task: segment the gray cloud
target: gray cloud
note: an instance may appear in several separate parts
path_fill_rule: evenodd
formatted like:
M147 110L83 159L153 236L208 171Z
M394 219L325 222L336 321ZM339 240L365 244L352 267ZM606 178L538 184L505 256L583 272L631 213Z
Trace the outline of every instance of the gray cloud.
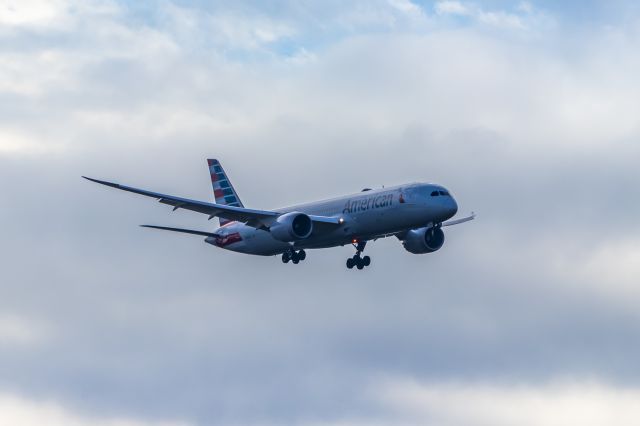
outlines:
M336 13L332 26L349 16L352 30L318 49L310 61L294 62L276 46L264 44L259 55L238 57L214 44L198 42L212 35L203 14L192 25L168 2L163 20L149 23L124 6L70 15L70 30L50 24L43 35L23 30L2 35L13 43L0 54L3 67L0 97L0 160L3 278L0 288L0 319L11 318L12 330L43 337L5 343L0 350L0 389L36 400L52 400L88 416L140 418L152 421L180 419L200 424L336 422L341 419L401 419L369 394L381 376L406 377L422 382L486 383L506 387L521 383L542 387L559 378L597 379L616 388L638 386L637 290L633 285L638 253L637 152L638 122L633 110L638 94L637 35L622 27L599 32L577 45L557 33L533 39L466 26L451 28L434 25L427 8L422 24L405 33L392 26L381 34L352 16L372 17L357 7ZM342 267L350 247L316 252L299 268L284 267L277 258L251 258L212 249L197 239L137 229L141 222L203 228L213 226L202 217L89 184L78 177L90 175L200 199L211 199L204 159L209 156L221 158L246 203L264 209L368 187L421 179L442 182L456 194L463 210L477 210L478 221L448 231L446 248L430 256L409 256L396 240L377 241L368 248L375 263L371 270L359 275ZM268 23L278 18L258 19L255 11L238 10L232 14ZM93 25L80 23L90 12Z

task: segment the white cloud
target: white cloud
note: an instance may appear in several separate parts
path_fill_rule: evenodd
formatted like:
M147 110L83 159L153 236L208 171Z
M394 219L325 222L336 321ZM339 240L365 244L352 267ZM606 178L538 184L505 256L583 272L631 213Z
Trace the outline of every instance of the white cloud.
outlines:
M442 426L563 426L571 425L592 426L612 425L621 426L635 426L640 415L640 388L620 388L591 381L579 382L562 382L538 385L502 385L479 383L427 383L410 380L387 380L371 386L366 394L376 402L376 415L343 418L336 420L306 422L304 426L359 426L370 425L379 426L391 424L401 426L435 425Z
M0 424L15 426L40 426L44 425L51 426L187 426L189 423L170 421L145 421L128 418L102 418L78 413L53 402L34 401L6 393L0 395Z
M533 6L530 2L526 1L523 1L519 3L517 7L518 9L519 10L526 13L531 13L534 11L534 7Z
M441 15L445 15L449 14L454 15L470 15L471 13L470 8L458 1L452 0L446 0L442 1L438 1L435 5L435 10L437 14Z
M551 28L553 24L552 18L543 12L536 9L528 2L522 2L516 7L514 11L500 10L489 10L474 2L462 2L455 0L443 0L437 2L434 6L435 13L440 16L461 16L468 17L484 26L515 30L533 30L537 29L544 30Z
M209 18L212 25L214 37L218 38L219 44L230 48L257 49L265 45L293 36L295 32L291 27L286 24L262 17L249 18L235 15L216 15Z
M637 315L637 305L640 300L640 288L637 283L640 276L640 250L640 241L627 237L619 240L602 241L586 253L580 254L578 249L570 250L557 248L551 249L554 261L550 266L560 282L574 282L574 291L591 292L598 295L604 303L612 303L625 308L627 312ZM578 269L577 264L581 265Z
M495 12L491 11L487 12L482 11L477 14L477 18L479 22L492 26L509 28L516 29L525 29L526 27L521 17L517 15L501 11Z
M67 17L67 11L70 2L67 0L0 0L0 24L15 26L47 26L57 21Z
M296 35L296 26L277 17L258 13L247 13L243 14L228 10L206 11L177 5L167 1L161 8L163 16L167 18L171 25L170 30L177 39L186 41L196 39L200 42L206 40L218 48L226 50L256 50L267 49L269 45Z
M297 65L302 65L317 62L318 58L317 55L312 52L307 50L308 49L301 48L291 56L288 59L288 61Z
M0 0L0 33L20 29L28 29L38 31L54 30L64 32L70 32L76 29L76 25L89 17L106 16L116 16L120 11L119 5L111 0Z
M415 4L409 0L388 0L390 5L394 8L404 13L409 15L420 16L424 13L421 7Z
M640 389L615 387L595 382L563 382L544 385L497 385L477 383L438 383L434 384L411 381L391 381L372 390L382 406L392 411L393 424L400 425L437 424L444 426L563 426L570 425L593 426L611 425L624 426L635 426L640 416Z
M0 343L9 347L14 344L21 345L29 345L38 343L51 336L46 327L41 324L35 322L15 315L9 315L5 314L0 317Z
M73 67L78 65L78 59L59 51L51 50L27 54L20 52L0 54L0 93L10 93L20 96L37 96L45 93L54 87L68 84L68 75L77 70Z

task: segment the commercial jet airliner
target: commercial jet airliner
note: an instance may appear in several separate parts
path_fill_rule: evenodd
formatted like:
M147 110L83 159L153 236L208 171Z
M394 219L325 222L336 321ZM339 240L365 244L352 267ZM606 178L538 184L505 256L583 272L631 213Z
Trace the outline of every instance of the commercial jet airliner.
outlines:
M216 203L205 202L167 195L86 177L88 180L122 190L158 199L161 203L173 206L173 210L183 209L205 214L210 219L218 217L221 225L213 232L149 225L141 225L144 227L197 235L206 237L204 241L217 247L245 254L268 256L281 255L282 261L297 264L306 258L305 250L334 247L352 244L357 253L346 261L347 268L363 269L371 263L370 256L361 256L368 241L393 236L399 239L407 251L414 254L431 253L441 249L445 239L442 227L463 223L474 219L475 214L455 220L450 220L458 211L457 203L447 189L439 185L427 183L414 183L378 189L365 188L360 193L273 210L260 210L245 208L219 161L209 158L208 163Z

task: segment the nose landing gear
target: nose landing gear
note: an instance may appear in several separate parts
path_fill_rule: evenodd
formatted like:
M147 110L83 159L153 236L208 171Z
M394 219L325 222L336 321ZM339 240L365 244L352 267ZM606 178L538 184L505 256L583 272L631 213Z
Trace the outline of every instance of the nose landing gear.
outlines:
M306 252L303 250L296 251L292 249L290 249L290 250L283 253L282 256L282 262L287 264L290 260L293 264L297 264L301 261L304 261L306 258Z
M367 256L362 257L361 255L366 245L366 242L360 242L356 244L353 244L356 249L356 254L352 258L348 258L346 262L347 269L353 269L354 266L361 271L365 267L370 265L371 261L371 257Z

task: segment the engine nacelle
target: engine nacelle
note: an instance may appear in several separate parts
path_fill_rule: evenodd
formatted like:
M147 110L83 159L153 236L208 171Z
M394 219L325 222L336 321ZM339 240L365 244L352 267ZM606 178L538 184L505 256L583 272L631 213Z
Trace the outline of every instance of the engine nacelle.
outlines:
M444 233L441 228L427 227L417 229L408 231L403 241L404 248L408 251L414 254L422 254L435 252L443 246L445 240Z
M275 239L285 242L289 242L308 238L313 233L313 223L310 217L304 213L296 212L291 212L279 216L274 224L270 228L270 232Z

